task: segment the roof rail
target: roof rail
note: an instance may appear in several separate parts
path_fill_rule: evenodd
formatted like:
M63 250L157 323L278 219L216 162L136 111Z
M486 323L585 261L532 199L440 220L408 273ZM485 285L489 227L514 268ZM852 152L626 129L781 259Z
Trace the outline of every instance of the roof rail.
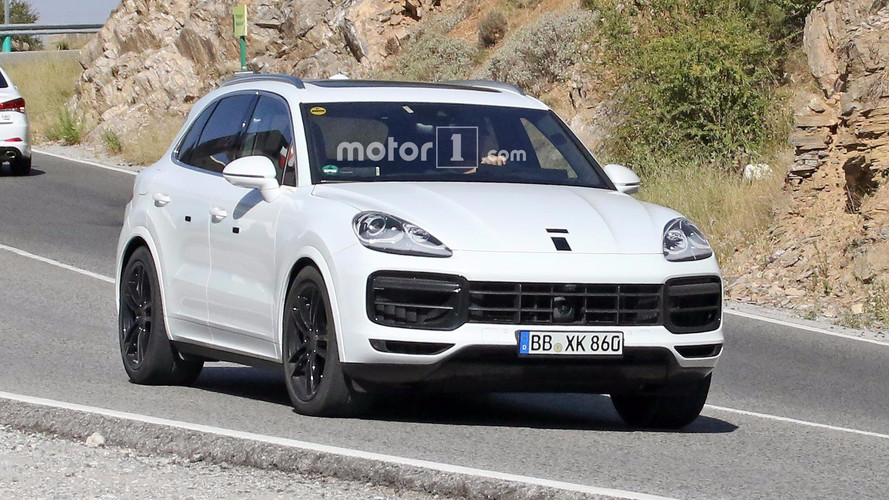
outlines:
M240 74L237 74L223 83L223 87L237 84L253 82L269 81L287 83L292 85L299 89L304 89L305 85L301 79L293 75L277 74L247 73Z
M491 80L479 79L471 79L467 80L449 80L442 83L448 84L463 85L465 86L505 91L524 96L525 92L515 84Z

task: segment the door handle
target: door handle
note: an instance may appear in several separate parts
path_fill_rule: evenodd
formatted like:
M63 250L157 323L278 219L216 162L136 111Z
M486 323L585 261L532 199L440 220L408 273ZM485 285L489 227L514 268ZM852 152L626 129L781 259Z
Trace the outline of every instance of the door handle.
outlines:
M219 222L223 220L228 216L227 212L223 209L218 207L214 207L210 209L210 214L214 222Z
M156 207L163 207L171 202L171 197L164 193L154 193L153 197Z

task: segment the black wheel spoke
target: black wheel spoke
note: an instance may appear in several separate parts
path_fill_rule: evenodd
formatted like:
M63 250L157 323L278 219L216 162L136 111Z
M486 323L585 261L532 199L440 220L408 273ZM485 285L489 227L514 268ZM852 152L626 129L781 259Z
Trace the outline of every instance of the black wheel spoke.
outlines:
M134 342L136 338L136 334L139 326L135 321L133 324L127 328L124 332L123 340L123 344L129 348Z
M312 399L318 392L323 379L324 368L328 354L328 340L326 306L321 290L315 283L307 282L297 288L288 311L289 317L285 322L287 372L290 378L290 386L298 398L304 401Z

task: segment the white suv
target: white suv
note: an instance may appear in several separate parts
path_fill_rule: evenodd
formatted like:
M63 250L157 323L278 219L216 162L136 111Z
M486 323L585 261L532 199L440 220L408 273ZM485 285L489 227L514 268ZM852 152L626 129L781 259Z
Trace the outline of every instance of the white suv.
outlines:
M238 76L197 102L167 155L138 175L119 241L118 272L120 346L126 372L136 384L191 383L205 362L222 360L279 367L296 410L307 415L353 415L374 393L423 387L454 391L560 391L610 394L619 414L632 425L678 428L692 422L702 409L722 346L722 282L709 243L694 225L675 211L633 199L640 179L617 164L601 167L560 119L541 102L508 85L492 82L407 83L339 80L305 81L281 74Z
M0 162L8 162L14 175L26 176L30 174L31 166L31 153L30 130L25 101L23 97L14 85L6 72L0 67Z

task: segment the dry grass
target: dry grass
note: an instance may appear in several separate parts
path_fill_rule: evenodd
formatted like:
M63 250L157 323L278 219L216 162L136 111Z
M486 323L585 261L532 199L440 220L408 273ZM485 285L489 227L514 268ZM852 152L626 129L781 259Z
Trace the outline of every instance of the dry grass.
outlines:
M19 89L26 100L32 131L33 141L42 138L47 130L58 123L60 110L64 109L66 102L73 96L77 82L82 72L82 68L75 58L66 59L51 59L44 61L32 61L17 63L8 63L3 66Z
M160 116L148 126L139 129L138 133L121 134L122 140L120 141L121 155L127 162L138 165L149 165L157 161L166 151L184 123L184 117Z
M773 218L772 213L776 198L780 197L784 177L780 171L774 172L767 178L759 181L747 181L734 174L705 166L667 171L663 170L644 177L638 198L666 206L678 211L696 223L708 237L721 264L727 263L737 248L753 243L764 235Z

